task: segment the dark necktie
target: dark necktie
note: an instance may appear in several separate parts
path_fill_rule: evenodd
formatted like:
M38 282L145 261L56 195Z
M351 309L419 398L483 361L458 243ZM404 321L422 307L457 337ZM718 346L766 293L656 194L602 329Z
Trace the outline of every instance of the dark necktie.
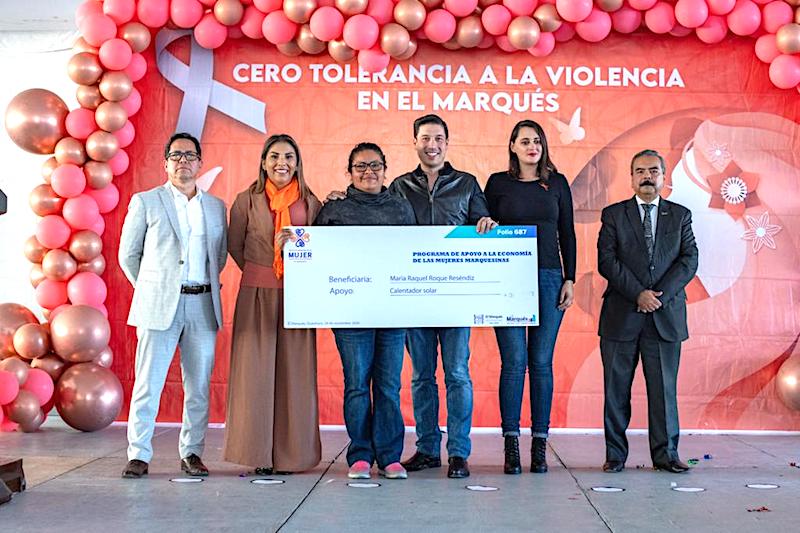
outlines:
M644 211L643 225L645 241L649 260L652 262L654 247L654 238L652 226L651 211L654 206L654 204L642 204Z

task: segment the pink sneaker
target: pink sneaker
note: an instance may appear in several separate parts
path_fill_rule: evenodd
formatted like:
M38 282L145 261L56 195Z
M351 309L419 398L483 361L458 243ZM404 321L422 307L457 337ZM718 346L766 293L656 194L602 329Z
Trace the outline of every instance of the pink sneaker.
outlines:
M407 471L399 462L395 462L388 465L383 469L379 470L379 474L387 479L407 479Z
M371 466L367 461L360 460L351 465L348 471L348 478L353 479L370 479L370 472Z

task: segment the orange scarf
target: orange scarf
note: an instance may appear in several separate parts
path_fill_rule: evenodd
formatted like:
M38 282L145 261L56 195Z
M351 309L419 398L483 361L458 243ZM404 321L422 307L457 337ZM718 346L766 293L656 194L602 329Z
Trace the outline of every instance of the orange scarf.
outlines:
M284 227L291 225L289 207L300 198L299 184L297 179L293 179L290 184L279 190L271 181L267 180L265 189L270 209L276 214L275 219L275 238L279 234ZM282 256L282 250L278 247L274 245L274 251L273 270L277 279L282 279L284 272L284 266Z

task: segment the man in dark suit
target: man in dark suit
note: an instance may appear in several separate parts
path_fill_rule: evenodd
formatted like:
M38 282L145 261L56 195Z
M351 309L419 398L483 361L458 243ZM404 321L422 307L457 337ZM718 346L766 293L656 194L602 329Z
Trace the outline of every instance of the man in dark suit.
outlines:
M649 440L652 461L656 469L679 473L687 471L689 466L680 461L678 454L679 426L676 393L676 384L682 341L688 338L685 287L694 276L698 265L698 253L691 225L691 212L685 207L661 198L659 194L664 184L665 161L655 150L644 150L633 157L631 165L631 186L636 195L632 198L606 207L602 212L598 248L599 273L608 281L601 312L599 330L605 393L604 416L606 459L603 470L609 472L621 472L629 452L625 433L631 417L631 387L640 353L647 387Z

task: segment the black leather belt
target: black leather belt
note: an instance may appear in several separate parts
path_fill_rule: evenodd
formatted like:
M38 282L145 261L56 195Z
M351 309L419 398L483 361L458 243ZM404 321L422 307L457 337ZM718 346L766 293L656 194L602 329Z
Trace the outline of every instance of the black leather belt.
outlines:
M205 284L207 285L183 286L182 285L180 293L184 294L203 294L201 293L211 292L211 284Z

